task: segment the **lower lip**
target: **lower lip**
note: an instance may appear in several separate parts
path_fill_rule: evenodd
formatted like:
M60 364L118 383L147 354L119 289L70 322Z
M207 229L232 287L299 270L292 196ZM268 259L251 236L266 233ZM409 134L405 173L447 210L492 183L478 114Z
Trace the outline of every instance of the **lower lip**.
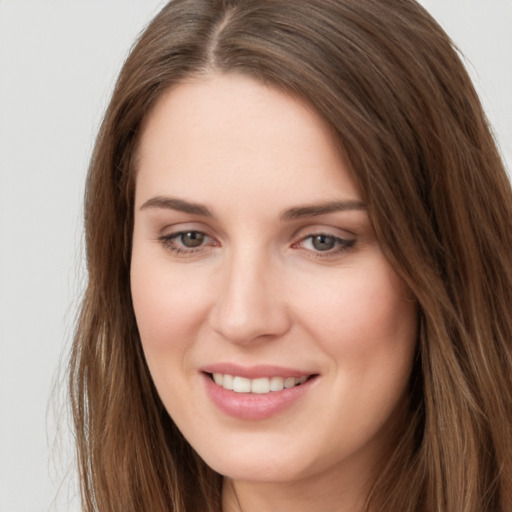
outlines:
M289 408L294 404L310 390L312 384L316 377L312 377L302 384L283 390L264 394L250 393L238 393L224 388L214 383L208 374L203 374L208 395L214 404L227 415L240 419L245 420L255 421L267 419L284 411Z

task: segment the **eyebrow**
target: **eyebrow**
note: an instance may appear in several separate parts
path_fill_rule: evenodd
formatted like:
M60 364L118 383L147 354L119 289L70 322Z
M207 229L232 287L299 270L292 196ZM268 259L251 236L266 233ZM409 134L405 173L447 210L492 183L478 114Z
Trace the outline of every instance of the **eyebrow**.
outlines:
M203 205L172 197L157 196L146 201L140 208L140 210L151 208L169 209L186 213L209 217L213 217L212 213L208 208Z
M313 217L338 212L354 210L366 210L366 206L363 202L356 200L348 200L344 201L334 201L313 205L309 205L287 209L281 216L281 220L286 221L295 220L307 217Z
M341 211L360 210L367 210L363 202L356 200L346 200L344 201L332 201L319 204L315 204L295 207L285 210L280 217L281 221L289 221L303 218L319 216ZM158 196L150 199L141 205L140 210L150 209L148 208L168 209L201 216L213 218L213 213L204 205L177 198L162 196Z

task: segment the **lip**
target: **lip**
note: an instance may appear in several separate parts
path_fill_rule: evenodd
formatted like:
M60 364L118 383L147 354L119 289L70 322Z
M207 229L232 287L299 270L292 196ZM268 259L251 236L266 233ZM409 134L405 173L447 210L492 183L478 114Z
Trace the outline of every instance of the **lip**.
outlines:
M298 378L304 376L309 376L315 374L314 372L303 371L298 369L294 369L272 365L256 365L248 367L238 365L225 362L227 363L218 363L205 366L199 369L203 372L212 374L215 373L227 374L252 379L264 377L282 377L286 378L291 377Z
M300 370L267 365L260 365L249 367L242 367L228 363L221 363L202 367L200 373L208 396L215 406L228 416L242 420L251 421L259 421L268 419L285 411L293 406L307 395L318 378L318 374L305 372ZM224 388L214 383L211 377L211 373L220 373L234 375L252 379L263 377L295 377L308 376L308 381L294 387L264 394L248 393L238 393Z

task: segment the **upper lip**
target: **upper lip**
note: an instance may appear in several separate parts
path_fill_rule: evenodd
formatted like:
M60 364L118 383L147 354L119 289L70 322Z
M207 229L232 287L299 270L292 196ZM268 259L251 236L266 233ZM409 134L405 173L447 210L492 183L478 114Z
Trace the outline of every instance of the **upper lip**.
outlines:
M226 362L208 364L200 368L200 371L211 374L215 373L226 374L234 376L238 376L250 379L253 379L265 377L293 377L298 378L304 376L309 376L314 374L314 372L304 371L299 369L263 364L248 366L242 366L237 364Z

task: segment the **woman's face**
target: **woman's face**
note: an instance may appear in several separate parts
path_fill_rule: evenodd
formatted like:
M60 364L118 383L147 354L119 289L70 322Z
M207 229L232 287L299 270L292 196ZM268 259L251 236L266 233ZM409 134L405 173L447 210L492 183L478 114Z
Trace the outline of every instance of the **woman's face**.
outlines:
M366 210L346 163L325 123L303 102L245 77L214 75L181 83L161 98L145 123L138 155L131 281L134 308L148 366L162 400L178 427L204 460L219 473L248 482L303 482L325 476L368 475L388 444L407 391L415 347L417 320L415 303L382 254Z

